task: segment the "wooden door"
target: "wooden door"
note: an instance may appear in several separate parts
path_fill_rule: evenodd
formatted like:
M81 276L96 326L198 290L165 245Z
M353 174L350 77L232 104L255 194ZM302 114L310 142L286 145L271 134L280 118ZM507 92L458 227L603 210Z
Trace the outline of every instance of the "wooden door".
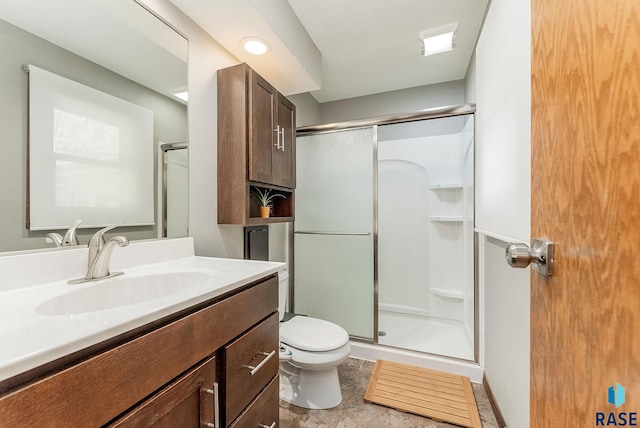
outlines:
M280 143L279 147L274 151L273 162L273 184L289 188L295 188L295 146L296 140L295 136L296 132L295 105L280 93L278 93L277 100L277 122L281 130Z
M636 254L640 239L640 2L636 0L532 0L532 237L547 238L556 242L556 270L553 277L546 278L531 270L531 427L582 427L611 425L611 412L620 426L622 413L640 412L640 261ZM608 389L617 383L625 388L625 403L617 406L608 402ZM598 411L605 416L598 422Z
M275 150L276 136L276 100L277 94L276 89L254 71L250 69L249 74L249 125L248 129L249 147L249 155L248 180L272 184L272 174L273 166L272 157Z
M212 357L204 362L164 388L109 426L114 427L138 427L142 426L159 428L188 427L198 428L209 424L214 424L216 420L213 390L216 379L216 359Z

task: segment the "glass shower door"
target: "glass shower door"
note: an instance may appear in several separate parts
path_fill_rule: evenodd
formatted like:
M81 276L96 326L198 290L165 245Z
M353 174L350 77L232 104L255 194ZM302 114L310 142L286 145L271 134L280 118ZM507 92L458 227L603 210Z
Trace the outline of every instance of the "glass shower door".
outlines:
M299 137L297 141L297 161L296 218L294 230L294 312L334 322L345 328L351 336L369 339L374 339L374 151L374 135L372 127Z

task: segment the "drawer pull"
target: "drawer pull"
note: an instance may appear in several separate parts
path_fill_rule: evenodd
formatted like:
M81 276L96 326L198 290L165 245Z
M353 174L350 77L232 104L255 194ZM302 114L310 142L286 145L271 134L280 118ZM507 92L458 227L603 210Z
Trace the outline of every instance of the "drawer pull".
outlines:
M261 352L258 354L266 356L266 358L256 366L245 365L245 367L251 369L250 373L252 376L260 370L276 353L276 350L273 350L271 353Z
M205 427L212 428L219 428L219 386L217 382L214 382L213 389L205 389L204 392L208 393L213 395L214 399L214 423L206 423Z
M276 426L276 422L273 422L272 424L268 426L269 425L259 424L259 426L261 428L275 428Z

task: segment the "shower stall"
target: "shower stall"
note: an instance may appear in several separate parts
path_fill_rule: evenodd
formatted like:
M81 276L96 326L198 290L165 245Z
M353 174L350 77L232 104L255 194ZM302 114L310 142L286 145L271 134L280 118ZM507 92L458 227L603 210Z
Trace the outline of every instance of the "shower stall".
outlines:
M473 105L424 111L418 114L373 121L362 121L298 128L297 159L296 219L293 231L293 275L291 308L294 312L332 321L346 329L354 340L386 347L471 361L475 359L476 328L474 226L474 152Z

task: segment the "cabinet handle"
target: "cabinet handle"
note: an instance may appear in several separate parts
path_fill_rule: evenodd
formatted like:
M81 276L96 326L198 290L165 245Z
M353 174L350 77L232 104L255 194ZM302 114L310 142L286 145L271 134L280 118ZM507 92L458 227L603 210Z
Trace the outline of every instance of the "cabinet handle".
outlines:
M214 423L207 423L205 426L209 428L219 428L219 386L217 382L214 382L213 389L205 389L204 392L208 393L213 395L214 399Z
M285 149L285 127L283 127L281 128L282 140L281 149L284 153Z
M251 373L250 371L251 376L252 376L260 370L276 353L275 349L270 353L264 352L260 352L259 355L263 355L267 357L266 358L256 366L245 365L244 367L251 369Z
M273 131L276 132L276 143L273 145L276 146L277 150L279 150L281 149L280 144L280 133L281 135L280 128L281 130L280 125L277 125L277 128Z
M259 424L259 426L261 428L275 428L276 426L276 422L273 422L272 424L268 426L269 425Z

